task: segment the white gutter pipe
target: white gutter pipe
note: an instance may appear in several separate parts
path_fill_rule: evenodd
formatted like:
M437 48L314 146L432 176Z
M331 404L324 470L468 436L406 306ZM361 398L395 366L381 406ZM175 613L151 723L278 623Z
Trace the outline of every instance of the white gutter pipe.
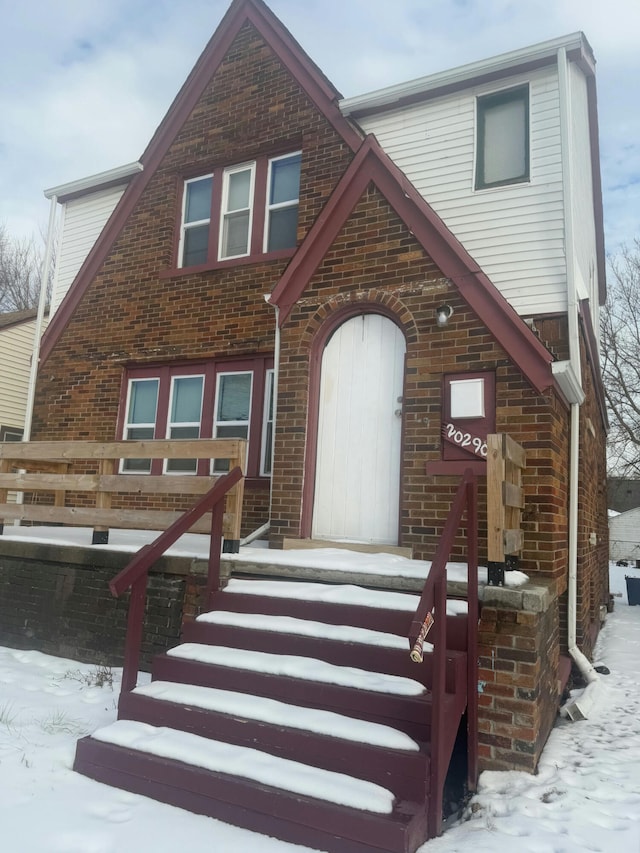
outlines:
M585 399L581 384L581 363L574 247L575 243L572 193L573 163L570 133L572 123L567 54L566 47L560 47L557 54L560 108L565 230L565 248L567 272L567 304L570 364L578 383L578 392L569 399L571 412L570 431L569 523L568 562L568 622L567 641L569 654L587 683L585 690L577 699L571 699L561 708L561 714L573 720L586 719L592 708L600 685L599 677L592 665L577 645L577 576L580 434L580 406Z
M41 271L41 284L32 351L23 437L23 441L29 441L31 434L36 383L40 354L40 345L47 301L49 274L51 263L55 230L55 223L57 208L57 196L53 194L50 198L50 208L46 246Z

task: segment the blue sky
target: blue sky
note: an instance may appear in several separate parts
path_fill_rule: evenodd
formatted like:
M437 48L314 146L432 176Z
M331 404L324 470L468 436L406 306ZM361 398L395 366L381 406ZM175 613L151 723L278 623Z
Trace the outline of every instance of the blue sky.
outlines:
M17 237L43 231L49 212L43 189L137 160L228 6L227 0L24 0L21 4L0 0L0 220ZM601 147L607 248L610 253L640 234L640 2L633 0L392 0L269 0L270 7L344 96L352 96L583 29L597 58Z

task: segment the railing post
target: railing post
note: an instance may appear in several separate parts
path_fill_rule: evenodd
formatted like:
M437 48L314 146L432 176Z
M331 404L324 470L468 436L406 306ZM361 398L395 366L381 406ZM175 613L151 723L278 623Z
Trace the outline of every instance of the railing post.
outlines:
M442 827L443 791L444 737L442 737L444 709L444 698L446 683L446 630L447 626L446 603L447 587L446 572L435 581L434 590L434 614L435 618L433 644L432 704L431 713L431 755L430 778L429 811L428 819L430 837L440 836Z
M144 622L144 616L148 574L144 573L132 584L127 623L127 629L122 682L122 692L129 692L137 686L137 679L142 642Z
M213 508L211 515L211 528L207 583L206 594L207 607L211 607L214 594L220 589L220 564L222 544L222 530L224 515L224 501L220 501Z
M467 782L469 791L476 791L478 776L478 620L479 616L478 603L478 510L477 479L470 473L467 485L467 551L468 555L467 598L468 613L467 628Z

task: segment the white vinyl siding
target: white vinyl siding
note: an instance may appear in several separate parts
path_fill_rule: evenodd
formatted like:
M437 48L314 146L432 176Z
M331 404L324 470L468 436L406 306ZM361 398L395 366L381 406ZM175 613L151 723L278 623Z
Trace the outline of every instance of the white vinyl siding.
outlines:
M0 330L0 425L13 427L22 430L24 426L27 400L29 375L35 325L35 318Z
M595 328L599 328L599 299L597 279L597 258L596 254L591 155L586 80L574 63L569 64L569 83L571 91L570 145L571 149L572 201L576 284L579 298L590 298L592 315Z
M566 263L565 259L559 99L557 70L554 65L526 76L517 75L495 84L487 84L405 108L363 118L359 121L365 131L374 133L380 143L513 306L523 316L566 310ZM475 190L476 97L519 86L529 82L530 114L530 182Z
M635 508L609 519L610 560L640 560L640 508Z
M84 261L124 192L124 187L120 186L92 193L64 203L61 218L51 305L51 314L56 311L70 287Z

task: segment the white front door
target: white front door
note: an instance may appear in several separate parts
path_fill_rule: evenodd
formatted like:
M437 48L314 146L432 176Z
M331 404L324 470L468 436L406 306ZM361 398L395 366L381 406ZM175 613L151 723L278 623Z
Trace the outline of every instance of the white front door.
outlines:
M379 544L397 544L398 540L403 378L404 374L405 338L394 322L379 314L363 314L348 320L338 327L326 345L321 364L318 434L312 534L314 538L355 541Z

